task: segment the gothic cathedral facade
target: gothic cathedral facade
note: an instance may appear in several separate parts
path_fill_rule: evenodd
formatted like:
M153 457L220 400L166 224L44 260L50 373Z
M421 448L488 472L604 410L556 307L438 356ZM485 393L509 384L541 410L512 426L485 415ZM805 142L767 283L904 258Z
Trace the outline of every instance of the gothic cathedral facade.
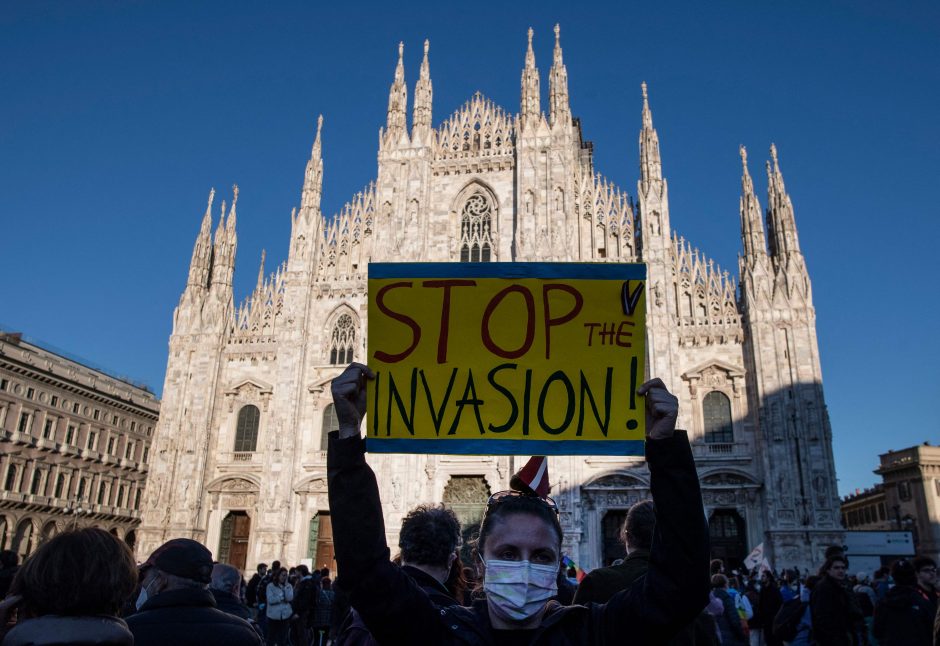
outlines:
M592 151L570 109L566 71L556 26L547 116L543 113L531 31L522 74L520 112L514 116L478 93L435 128L427 41L414 93L410 129L401 45L389 97L386 127L380 130L377 177L331 218L320 210L323 168L320 118L298 208L293 211L288 259L267 276L262 262L255 291L237 307L233 298L237 193L212 233L212 194L195 243L187 284L174 315L161 413L155 434L139 542L141 556L171 537L188 536L204 542L219 559L248 569L261 560L333 562L326 480L326 433L336 425L328 385L350 360L366 361L367 267L370 261L518 261L645 262L648 267L648 375L660 376L681 401L679 426L689 430L711 528L713 555L737 563L759 542L775 567L813 566L829 544L841 544L841 528L829 423L824 398L810 282L775 148L771 147L766 212L759 203L742 147L741 250L738 279L730 277L673 230L658 138L643 84L637 193L632 197L594 170ZM550 457L549 471L564 530L564 551L586 569L603 565L620 555L616 531L630 505L649 496L649 475L640 457ZM419 502L445 501L469 525L477 519L488 494L505 488L521 456L371 455L385 509L389 544L394 548L402 515Z

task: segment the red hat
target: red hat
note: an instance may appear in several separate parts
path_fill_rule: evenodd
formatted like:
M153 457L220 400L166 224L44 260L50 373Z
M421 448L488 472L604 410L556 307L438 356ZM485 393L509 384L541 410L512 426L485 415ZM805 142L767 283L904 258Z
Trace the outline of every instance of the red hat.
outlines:
M549 494L550 490L547 460L546 456L533 456L519 472L513 475L510 482L510 486L513 490L536 495L543 498Z

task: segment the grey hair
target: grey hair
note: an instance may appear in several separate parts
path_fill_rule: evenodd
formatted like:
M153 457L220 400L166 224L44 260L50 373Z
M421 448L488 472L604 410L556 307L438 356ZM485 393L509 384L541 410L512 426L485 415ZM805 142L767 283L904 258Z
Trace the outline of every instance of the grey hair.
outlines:
M212 570L211 581L209 585L210 589L227 592L231 592L236 586L240 586L242 577L240 573L235 567L226 564L216 563Z

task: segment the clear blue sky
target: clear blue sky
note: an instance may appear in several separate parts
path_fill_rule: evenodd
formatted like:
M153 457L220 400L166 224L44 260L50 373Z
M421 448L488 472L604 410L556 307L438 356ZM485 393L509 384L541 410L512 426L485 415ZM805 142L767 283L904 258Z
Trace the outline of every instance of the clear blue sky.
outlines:
M2 2L0 6L0 269L0 324L77 355L93 364L162 389L171 316L186 279L189 257L210 186L228 199L233 182L240 185L236 300L245 297L255 280L262 247L268 250L269 268L286 258L290 207L297 205L318 112L324 114L325 212L334 213L376 174L377 129L383 124L399 39L405 42L406 80L414 87L424 37L430 38L435 124L478 90L515 113L527 26L533 26L546 106L553 24L560 22L573 111L594 143L596 169L635 194L641 81L647 80L669 185L673 227L727 269L737 274L741 142L747 146L761 201L766 204L764 162L770 142L776 142L813 283L825 388L832 424L841 493L872 484L878 453L940 438L936 409L940 396L937 283L933 277L940 229L937 190L940 172L940 4L933 2L751 2L592 4L564 2L373 4L292 2Z

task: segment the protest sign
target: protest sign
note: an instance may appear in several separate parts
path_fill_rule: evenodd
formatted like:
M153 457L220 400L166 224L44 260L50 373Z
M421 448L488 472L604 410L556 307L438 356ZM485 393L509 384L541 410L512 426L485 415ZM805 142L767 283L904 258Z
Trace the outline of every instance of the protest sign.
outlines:
M375 263L369 265L368 364L377 376L368 384L367 445L370 452L463 454L572 455L643 455L644 403L635 391L643 381L645 349L645 264L527 263Z

